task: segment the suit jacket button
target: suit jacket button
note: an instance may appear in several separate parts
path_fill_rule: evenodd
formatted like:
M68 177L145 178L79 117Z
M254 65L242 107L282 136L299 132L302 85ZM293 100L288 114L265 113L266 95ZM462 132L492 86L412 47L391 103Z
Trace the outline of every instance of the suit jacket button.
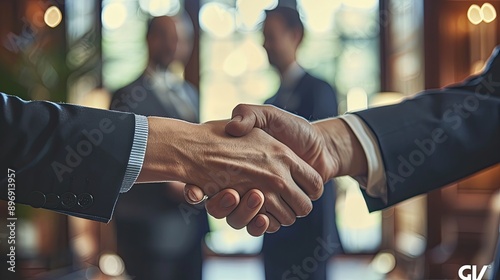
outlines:
M46 202L46 197L44 193L37 191L33 191L35 192L30 193L29 198L29 205L30 205L35 208L40 208L44 206Z
M57 195L52 193L46 195L46 202L45 207L50 208L56 208L60 206L61 198Z
M81 208L85 209L91 207L94 201L94 200L92 195L88 193L83 193L78 195L78 204Z
M65 192L61 197L61 203L63 207L70 209L75 207L77 203L77 199L76 195L70 192Z

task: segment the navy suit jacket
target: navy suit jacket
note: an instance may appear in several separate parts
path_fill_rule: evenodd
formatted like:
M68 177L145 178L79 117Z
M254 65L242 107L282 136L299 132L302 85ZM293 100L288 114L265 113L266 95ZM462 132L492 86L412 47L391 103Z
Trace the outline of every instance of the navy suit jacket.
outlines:
M366 203L371 211L382 209L409 198L446 185L500 162L500 47L497 47L488 61L484 71L478 75L470 77L461 83L440 89L426 91L397 105L375 108L355 113L364 120L376 136L381 152L388 183L387 204L380 199L374 198L365 194Z
M15 187L15 202L50 209L58 212L103 222L110 220L122 184L132 145L135 126L135 116L131 114L87 108L78 106L41 101L26 102L16 97L0 93L0 198L4 200L11 199L8 188ZM15 171L15 180L9 180L8 168Z
M285 104L278 104L277 101L278 94L276 94L264 102L267 104L271 104L295 114L303 117L310 121L313 121L335 116L338 114L338 105L335 90L328 83L313 76L306 72L304 76L299 81L293 90L290 100Z

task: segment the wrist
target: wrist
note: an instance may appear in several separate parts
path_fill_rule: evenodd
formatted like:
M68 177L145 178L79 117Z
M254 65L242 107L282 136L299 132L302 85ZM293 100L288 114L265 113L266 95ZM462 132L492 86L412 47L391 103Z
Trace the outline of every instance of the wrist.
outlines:
M187 173L183 164L188 156L187 154L189 151L186 147L189 135L188 131L192 131L192 128L195 124L173 119L156 117L148 117L148 123L149 129L147 145L142 169L137 180L138 183L145 182L182 181L186 178Z
M324 152L331 161L332 168L330 168L328 175L330 179L335 177L347 175L352 176L360 176L367 175L367 161L366 156L359 140L348 125L341 119L331 119L331 120L314 123L317 127L324 139Z

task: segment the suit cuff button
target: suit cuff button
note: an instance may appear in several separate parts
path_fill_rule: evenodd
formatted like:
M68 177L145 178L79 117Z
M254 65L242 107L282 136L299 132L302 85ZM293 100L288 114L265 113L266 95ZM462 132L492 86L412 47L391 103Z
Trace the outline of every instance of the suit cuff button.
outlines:
M88 193L83 193L79 195L78 196L78 204L82 209L86 209L93 205L94 200L92 195Z
M46 197L44 193L37 191L33 191L35 192L30 193L29 198L29 205L30 205L35 208L40 208L44 206L46 202Z
M66 208L71 209L75 207L77 203L77 198L75 194L69 192L65 192L61 197L61 203L64 208Z
M46 195L46 202L45 207L50 208L58 208L60 205L61 200L60 196L52 193Z

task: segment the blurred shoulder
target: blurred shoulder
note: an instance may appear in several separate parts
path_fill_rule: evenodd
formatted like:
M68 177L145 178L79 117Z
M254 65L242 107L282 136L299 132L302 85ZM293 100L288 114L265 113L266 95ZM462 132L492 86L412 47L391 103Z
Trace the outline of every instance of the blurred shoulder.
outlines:
M307 72L306 72L303 78L302 79L304 84L309 88L314 88L316 92L317 91L326 92L335 92L334 87L324 80L317 77Z
M115 91L112 95L111 103L109 109L122 110L122 103L126 103L127 100L134 99L139 99L144 100L151 89L150 84L146 76L142 75L135 80L129 84Z

